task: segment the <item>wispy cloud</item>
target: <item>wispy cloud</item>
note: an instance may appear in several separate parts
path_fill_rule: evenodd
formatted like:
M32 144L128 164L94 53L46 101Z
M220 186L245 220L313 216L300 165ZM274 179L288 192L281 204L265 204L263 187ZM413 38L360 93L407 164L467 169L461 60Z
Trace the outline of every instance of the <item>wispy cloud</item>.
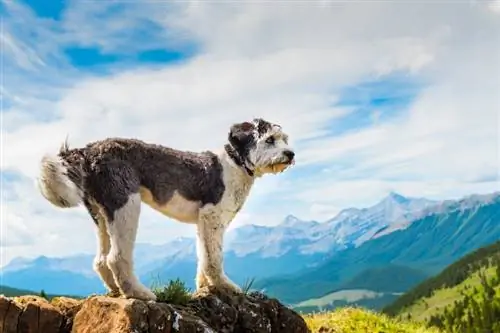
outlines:
M2 218L4 235L28 233L34 242L2 245L4 260L17 256L93 250L95 243L92 224L83 209L65 211L54 208L42 199L32 184L41 154L55 150L67 134L75 147L108 136L137 137L182 149L199 150L218 148L224 143L230 124L257 116L281 123L297 149L297 167L279 176L261 179L234 225L245 223L274 224L290 212L308 219L323 219L348 206L370 204L390 190L418 196L452 197L474 192L488 192L499 188L498 91L498 15L487 6L491 4L392 2L237 3L172 2L167 4L157 3L74 2L43 12L32 3L4 1L5 16L1 38L4 60L2 170L16 176L5 189ZM193 232L193 228L176 223L145 207L138 240L156 243Z

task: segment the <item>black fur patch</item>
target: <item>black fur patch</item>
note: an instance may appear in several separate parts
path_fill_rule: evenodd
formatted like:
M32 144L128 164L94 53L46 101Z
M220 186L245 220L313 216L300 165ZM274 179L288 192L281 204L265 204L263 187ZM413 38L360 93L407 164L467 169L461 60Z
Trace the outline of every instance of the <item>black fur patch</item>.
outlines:
M257 118L253 121L257 123L257 128L259 135L260 136L261 136L266 133L272 128L272 124L260 118Z
M253 176L253 171L247 166L250 149L255 146L255 132L256 128L254 124L249 122L245 122L241 123L235 124L231 127L228 138L230 145L226 145L225 148L228 154L237 165L242 166L246 170L249 175Z
M199 201L202 205L209 204L217 204L221 199L225 189L222 177L222 166L218 158L214 153L208 152L198 153L181 151L158 145L150 144L134 139L110 138L105 140L92 143L81 149L69 150L62 156L73 171L70 178L82 188L85 196L94 198L97 203L103 207L108 218L112 220L115 212L126 204L130 195L138 192L141 186L149 190L157 204L162 205L168 202L176 191L185 198L192 201Z

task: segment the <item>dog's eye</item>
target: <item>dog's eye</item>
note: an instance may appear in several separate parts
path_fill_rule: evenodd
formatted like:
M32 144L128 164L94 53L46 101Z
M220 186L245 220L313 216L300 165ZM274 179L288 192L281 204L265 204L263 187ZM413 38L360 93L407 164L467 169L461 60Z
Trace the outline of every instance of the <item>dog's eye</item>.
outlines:
M272 137L268 137L265 142L268 144L274 144L275 140L275 138L271 136Z

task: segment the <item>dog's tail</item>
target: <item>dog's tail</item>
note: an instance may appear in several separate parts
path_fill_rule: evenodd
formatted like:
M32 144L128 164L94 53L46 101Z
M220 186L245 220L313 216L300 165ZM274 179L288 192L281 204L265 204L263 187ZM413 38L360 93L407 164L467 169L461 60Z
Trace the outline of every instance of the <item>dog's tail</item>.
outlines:
M73 152L68 148L67 139L61 147L57 155L51 155L47 154L43 156L40 162L40 171L36 181L39 189L43 197L57 207L65 208L76 207L82 202L83 196L82 186L83 172L80 163L73 158L68 158Z

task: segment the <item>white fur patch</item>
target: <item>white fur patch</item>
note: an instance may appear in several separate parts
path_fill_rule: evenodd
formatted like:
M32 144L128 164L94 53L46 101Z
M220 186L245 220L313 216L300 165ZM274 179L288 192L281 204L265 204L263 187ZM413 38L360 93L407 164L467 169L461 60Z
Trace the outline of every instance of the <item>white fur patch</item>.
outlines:
M82 191L67 177L67 169L62 159L58 156L46 155L41 159L41 168L39 176L36 180L36 183L42 195L49 201L56 206L65 208L78 206L82 200Z
M107 257L107 262L108 266L113 273L116 283L126 297L147 300L156 300L156 296L146 287L142 285L134 273L133 251L138 227L138 222L141 209L141 199L140 194L136 193L129 196L127 203L121 208L115 211L113 221L107 221L107 229L109 234L111 247Z
M160 212L169 217L177 220L181 222L190 223L196 223L198 219L198 212L201 206L199 202L190 201L186 199L176 191L174 193L172 197L168 202L163 205L160 205L156 203L150 191L146 187L141 187L140 190L141 200L148 205L154 209Z

